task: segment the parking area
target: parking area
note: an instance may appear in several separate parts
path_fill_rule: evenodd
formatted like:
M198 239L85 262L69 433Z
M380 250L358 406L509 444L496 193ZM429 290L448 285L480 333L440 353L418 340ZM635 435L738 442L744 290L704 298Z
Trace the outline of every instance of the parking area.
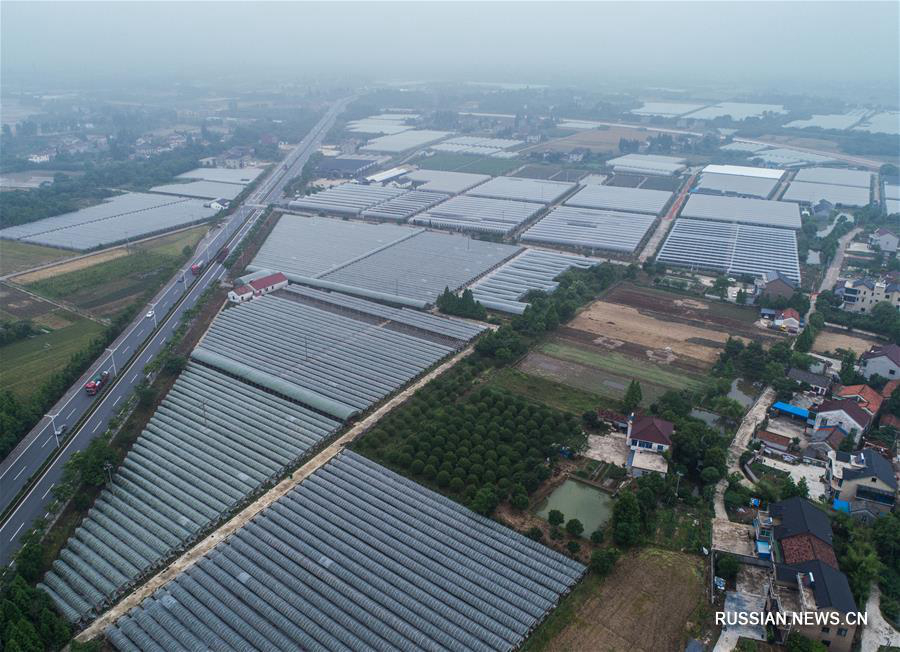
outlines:
M584 454L585 457L596 460L602 461L619 466L625 466L629 450L626 444L626 435L623 433L614 432L603 435L590 435L588 438L588 449Z

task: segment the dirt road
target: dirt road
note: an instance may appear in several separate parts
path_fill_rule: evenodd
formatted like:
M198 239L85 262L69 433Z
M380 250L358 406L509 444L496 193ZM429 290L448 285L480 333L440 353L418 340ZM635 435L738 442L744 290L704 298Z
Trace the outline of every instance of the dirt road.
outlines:
M738 473L741 477L744 484L749 487L754 486L744 476L739 466L740 455L745 451L756 427L765 417L767 408L773 401L775 397L775 392L771 387L767 386L747 413L743 419L728 450L728 473Z
M865 606L865 611L868 616L868 624L863 627L860 650L864 652L877 652L881 646L896 648L900 647L900 633L889 623L883 617L880 610L880 591L877 584L873 584L868 601Z

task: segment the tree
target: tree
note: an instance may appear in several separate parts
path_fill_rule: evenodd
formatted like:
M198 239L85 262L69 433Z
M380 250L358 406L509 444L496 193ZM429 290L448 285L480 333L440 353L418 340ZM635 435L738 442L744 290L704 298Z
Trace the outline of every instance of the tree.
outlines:
M736 303L739 305L745 305L747 302L747 293L743 289L739 289L736 295Z
M488 516L493 513L498 503L497 497L493 488L489 486L483 486L475 495L470 505L472 510L484 516Z
M639 506L635 495L629 490L620 495L614 506L612 519L613 539L616 544L625 547L636 545L640 540L641 515Z
M561 525L565 520L564 514L561 511L553 509L548 514L548 521L552 526L557 527Z
M632 379L627 389L622 402L624 411L627 413L633 412L640 404L642 400L642 390L639 381Z
M610 547L593 551L591 555L589 566L592 571L596 573L601 577L607 576L613 569L619 557L619 551L615 548Z
M740 567L740 563L735 556L728 554L724 554L717 557L716 566L716 571L717 575L727 580L734 579L739 571Z
M828 648L822 643L808 638L799 633L797 630L793 630L789 635L786 642L786 648L787 652L827 652Z
M567 548L571 554L577 554L580 550L580 544L576 541L569 541L567 544Z
M569 520L566 524L565 529L569 535L574 537L578 537L584 532L584 526L578 519L574 518Z
M721 299L725 299L728 290L731 286L731 281L725 276L718 276L714 281L712 288L716 295Z
M813 332L813 328L808 325L795 340L795 349L801 352L808 353L812 348L814 341Z
M156 393L146 380L142 380L135 388L135 393L138 399L138 405L143 408L147 408L152 406L156 398Z
M590 538L591 542L597 545L603 543L604 537L604 532L600 527L591 533Z

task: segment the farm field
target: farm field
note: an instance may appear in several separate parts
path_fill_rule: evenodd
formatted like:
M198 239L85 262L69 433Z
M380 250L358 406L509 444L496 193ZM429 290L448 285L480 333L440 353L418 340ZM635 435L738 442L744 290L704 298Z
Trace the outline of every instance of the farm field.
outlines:
M610 127L606 129L598 129L584 130L568 136L541 144L528 151L549 152L568 152L575 148L587 148L593 152L606 153L619 153L619 143L622 138L644 142L653 134L645 130L627 127Z
M884 344L884 342L873 338L868 338L858 334L851 334L847 332L832 329L825 327L816 337L813 347L813 352L821 354L826 354L830 352L835 352L839 349L851 349L857 356L869 350L871 346Z
M706 375L729 335L773 343L779 337L758 329L752 324L756 313L751 309L693 298L624 282L609 290L603 298L587 306L569 323L559 328L554 336L536 347L519 365L518 372L616 401L621 400L631 379L641 382L644 406L650 405L668 390L696 390L702 388Z
M420 168L425 169L463 172L496 176L505 174L521 165L521 161L514 159L502 159L490 157L481 157L473 155L456 154L448 152L437 152L433 156L416 160Z
M548 374L535 373L532 369L523 366L519 369L505 368L498 370L491 375L488 385L520 396L529 400L579 417L587 411L595 409L604 403L602 397L592 391L573 387L558 381Z
M95 264L54 275L29 283L26 287L31 291L51 298L63 300L97 317L109 317L113 316L143 296L152 293L172 276L177 268L185 259L182 249L186 246L193 248L205 232L205 226L162 237L136 246L126 255L119 255Z
M62 310L57 310L52 313L56 317L59 327L47 333L16 342L0 348L0 356L3 360L0 370L0 391L9 390L18 397L27 396L58 370L65 366L72 355L85 347L104 330L103 325Z
M56 261L66 259L75 256L77 252L16 241L6 240L0 240L0 275L6 275Z
M703 559L699 556L653 548L647 548L622 557L611 574L604 579L590 573L533 634L522 648L528 652L573 652L583 650L602 652L677 650L683 649L692 629L698 629L705 602Z

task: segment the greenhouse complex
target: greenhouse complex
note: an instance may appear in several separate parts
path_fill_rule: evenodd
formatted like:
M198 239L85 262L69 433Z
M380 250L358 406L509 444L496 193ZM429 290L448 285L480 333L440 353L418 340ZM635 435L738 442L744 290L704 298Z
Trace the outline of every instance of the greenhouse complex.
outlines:
M515 650L586 571L584 566L465 508L354 453L345 451L321 468L171 582L163 586L106 631L109 642L124 652L154 649L282 649L331 650L391 649Z

